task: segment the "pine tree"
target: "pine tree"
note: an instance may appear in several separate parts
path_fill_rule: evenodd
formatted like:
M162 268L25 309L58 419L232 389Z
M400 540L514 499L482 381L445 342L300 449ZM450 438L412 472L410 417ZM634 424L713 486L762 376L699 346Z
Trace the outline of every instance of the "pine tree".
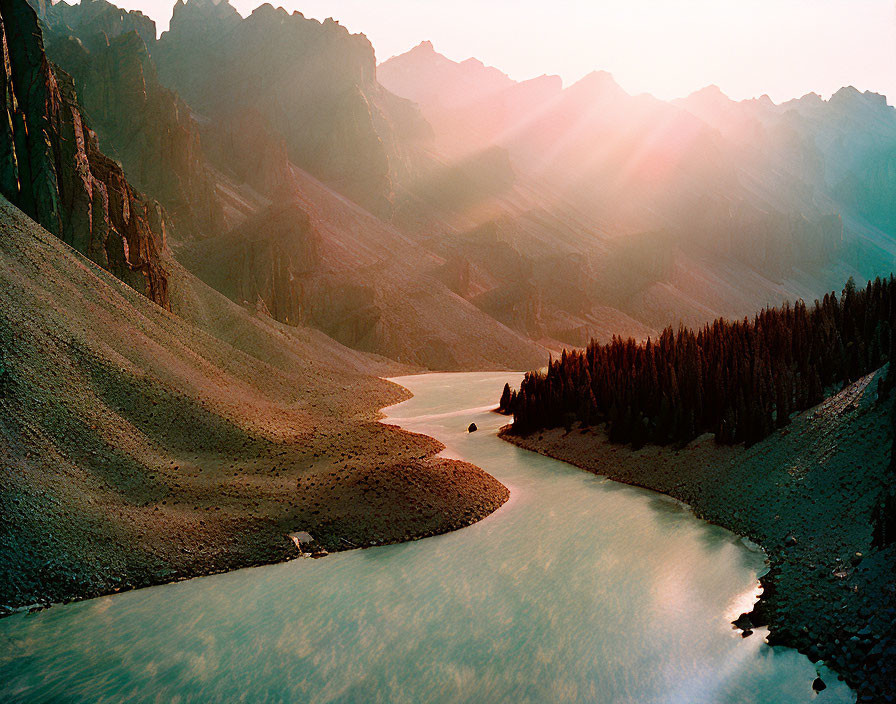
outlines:
M509 383L505 383L504 389L500 401L499 408L499 412L503 414L510 414L512 411L512 406L511 402L512 394Z

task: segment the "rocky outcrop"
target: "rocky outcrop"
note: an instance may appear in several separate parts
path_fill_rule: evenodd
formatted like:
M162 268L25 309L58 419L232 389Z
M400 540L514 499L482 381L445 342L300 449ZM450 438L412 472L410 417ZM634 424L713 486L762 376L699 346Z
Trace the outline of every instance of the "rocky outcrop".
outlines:
M155 42L155 24L144 18L152 26L139 31L126 28L141 22L103 0L93 0L76 6L54 5L45 12L47 24L52 28L47 35L47 53L51 60L73 76L80 100L105 149L121 163L133 185L162 202L182 235L207 236L223 232L225 228L222 210L216 199L215 183L204 157L198 125L188 107L177 95L160 84L146 44Z
M285 141L281 136L270 129L266 119L258 110L248 109L219 120L201 125L203 150L209 161L239 183L246 183L262 195L273 197L291 181L291 170Z
M5 116L0 151L0 192L45 228L160 305L168 308L167 273L160 260L166 238L166 218L160 206L132 189L120 167L100 151L96 134L85 125L71 78L48 63L36 12L22 0L0 0L3 54L2 100Z
M375 287L350 271L336 271L326 259L324 242L308 214L298 202L287 199L281 203L265 209L226 235L198 242L184 249L182 257L201 278L235 302L290 325L312 325L342 343L356 348L375 349L380 340L383 312L379 302L380 297Z
M394 180L408 169L405 142L427 132L410 103L390 94L377 83L374 50L364 35L353 35L331 19L322 23L264 4L243 21L226 1L191 0L176 4L169 31L163 34L153 51L163 83L175 89L196 110L214 120L229 119L251 109L264 118L267 128L281 137L292 161L379 215L390 212Z
M293 325L306 324L310 317L307 300L313 276L321 266L320 239L306 212L293 202L287 202L259 213L231 232L213 240L199 243L193 248L192 265L207 282L237 303L254 306L279 321Z

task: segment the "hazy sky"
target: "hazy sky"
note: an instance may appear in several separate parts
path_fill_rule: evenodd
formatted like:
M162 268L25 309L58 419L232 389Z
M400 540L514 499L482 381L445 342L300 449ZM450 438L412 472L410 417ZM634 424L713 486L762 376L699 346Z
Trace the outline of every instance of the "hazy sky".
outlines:
M714 82L735 99L768 94L777 101L814 91L826 96L844 84L888 94L890 104L896 103L896 2L892 0L285 0L281 6L320 19L332 16L354 32L364 32L374 44L380 62L429 38L440 52L457 61L474 56L520 80L546 73L560 74L568 84L594 69L609 70L629 93L648 91L662 98L677 97ZM147 12L163 30L169 21L173 0L122 0L118 4ZM258 0L231 0L244 16L259 4Z

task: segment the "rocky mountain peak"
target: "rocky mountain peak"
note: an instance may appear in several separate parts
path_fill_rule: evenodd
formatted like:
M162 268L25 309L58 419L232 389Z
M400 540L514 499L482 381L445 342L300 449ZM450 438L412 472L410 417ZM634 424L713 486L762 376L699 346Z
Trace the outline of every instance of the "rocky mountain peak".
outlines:
M226 0L177 0L174 6L168 32L163 33L162 37L172 32L193 32L202 34L235 26L242 18L234 7Z
M687 108L710 110L726 109L735 103L716 85L712 84L691 93L685 98L674 102L682 105Z
M425 41L410 51L383 62L378 69L379 79L387 89L425 107L430 104L440 104L444 106L471 104L512 87L516 84L511 78L497 68L485 65L481 60L472 57L458 63L435 51L431 42Z
M721 89L720 87L714 84L710 84L692 93L687 97L706 101L725 102L730 102L731 100Z
M861 92L852 85L840 88L837 92L833 94L829 102L834 105L850 106L848 105L862 106L875 109L884 109L888 108L886 96L870 91Z
M223 229L220 213L214 205L214 188L204 163L198 128L190 110L176 95L161 86L148 47L140 35L132 31L111 37L103 32L96 33L95 26L80 21L81 4L69 10L69 24L51 23L46 35L48 56L55 64L72 74L82 107L88 113L105 151L122 164L132 185L162 202L181 233L211 234ZM50 11L51 19L59 19L54 6Z
M253 110L267 123L258 127L284 143L290 160L376 213L386 213L391 209L392 177L403 165L401 146L407 125L414 122L413 107L388 94L377 82L374 49L363 34L353 34L332 19L321 22L264 3L243 20L225 0L214 6L207 0L188 0L176 7L170 30L161 37L153 52L162 83L178 92L193 109L213 121L232 121L236 113Z
M63 1L55 3L41 1L32 3L40 16L52 30L65 33L68 29L81 36L93 36L103 34L111 38L134 31L148 46L156 41L156 26L154 20L137 10L124 10L105 0L82 0L79 4L71 5Z
M410 53L435 54L436 52L433 43L429 40L422 41L409 52Z
M611 73L601 70L599 71L592 71L570 87L568 90L573 93L586 94L594 98L607 99L613 99L623 97L629 97L629 95L615 80Z

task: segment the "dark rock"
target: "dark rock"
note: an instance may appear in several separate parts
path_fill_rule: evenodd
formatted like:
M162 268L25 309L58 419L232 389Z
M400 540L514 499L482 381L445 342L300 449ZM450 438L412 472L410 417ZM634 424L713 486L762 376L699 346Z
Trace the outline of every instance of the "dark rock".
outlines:
M784 540L784 546L789 547L795 546L798 542L796 538L793 534L788 534Z
M173 93L160 84L144 38L133 31L115 36L97 32L95 22L76 22L77 30L58 22L46 38L48 58L72 75L80 103L88 115L105 151L122 164L132 185L162 202L176 223L192 234L210 235L224 232L224 215L216 196L214 181L204 156L198 126L189 108ZM79 17L74 12L80 8L85 15L102 0L76 5L55 4L48 12L52 17L60 12L70 19Z
M312 225L308 215L296 202L287 202L266 209L226 235L197 242L191 246L188 259L193 270L206 282L239 304L245 301L260 302L269 315L280 322L295 325L308 323L311 318L313 305L312 294L319 295L323 283L313 278L321 265L320 236Z
M292 177L286 143L282 136L270 128L267 118L257 109L249 108L228 114L217 120L205 122L201 126L202 147L209 160L220 169L234 176L239 181L249 185L260 193L271 196L274 201L280 200L283 187L291 181Z
M820 677L818 677L812 682L812 687L815 692L820 692L826 689L827 687L826 685Z
M110 38L114 38L127 33L133 33L149 44L154 43L156 36L156 26L154 21L139 11L130 11L122 9L104 0L88 0L77 4L70 4L62 2L53 3L44 1L32 4L42 19L50 28L55 29L61 25L73 28L86 35L95 36L102 34Z
M471 433L476 432L478 429L475 423L471 423L468 428L468 432Z
M742 613L732 624L737 628L746 631L751 630L754 626L748 613Z

